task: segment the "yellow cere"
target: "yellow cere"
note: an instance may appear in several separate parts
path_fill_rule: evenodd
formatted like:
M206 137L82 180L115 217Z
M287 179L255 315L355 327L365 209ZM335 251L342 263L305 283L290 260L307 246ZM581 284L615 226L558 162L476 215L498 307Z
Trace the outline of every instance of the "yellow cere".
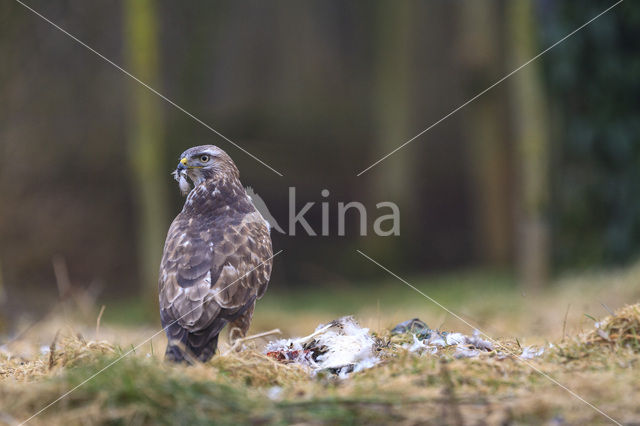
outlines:
M188 164L187 163L187 158L185 157L181 159L180 162L184 165Z

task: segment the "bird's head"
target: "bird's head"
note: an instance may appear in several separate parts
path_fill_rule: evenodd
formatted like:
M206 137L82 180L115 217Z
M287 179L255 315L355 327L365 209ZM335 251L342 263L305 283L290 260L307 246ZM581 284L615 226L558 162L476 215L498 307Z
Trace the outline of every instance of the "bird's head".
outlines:
M196 186L205 180L226 177L239 177L239 171L230 157L221 149L213 145L203 145L190 148L185 151L181 154L176 170L172 173L175 179L179 182L180 189L184 195L189 192L191 188L188 179Z

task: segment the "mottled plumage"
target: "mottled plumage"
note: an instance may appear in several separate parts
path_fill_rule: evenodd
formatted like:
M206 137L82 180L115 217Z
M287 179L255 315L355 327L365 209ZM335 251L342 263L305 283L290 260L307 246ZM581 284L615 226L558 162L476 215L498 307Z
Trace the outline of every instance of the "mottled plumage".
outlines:
M195 186L189 193L183 208L171 225L166 240L160 269L159 294L161 320L169 340L165 357L174 361L208 360L215 354L219 334L224 326L230 322L230 338L243 337L249 328L256 300L262 297L266 290L271 271L272 248L268 224L255 208L239 180L239 172L230 157L216 146L209 145L192 148L184 152L174 174L183 191L188 190L187 176Z

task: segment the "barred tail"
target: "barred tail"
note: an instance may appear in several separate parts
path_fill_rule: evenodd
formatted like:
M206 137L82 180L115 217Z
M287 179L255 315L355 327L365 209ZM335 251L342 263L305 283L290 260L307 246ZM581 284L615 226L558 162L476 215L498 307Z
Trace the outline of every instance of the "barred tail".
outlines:
M161 310L161 320L168 339L168 343L165 355L165 359L172 362L192 364L197 361L204 362L208 361L216 353L218 342L218 337L221 330L226 325L227 321L219 318L214 320L206 329L191 333L180 325L169 318L164 311Z
M172 340L168 343L165 354L165 360L176 363L185 363L191 365L195 363L196 361L205 362L212 358L216 353L218 342L218 335L216 335L203 345L197 344L197 342L190 342L189 336L193 336L186 333L187 335L186 344L181 341Z

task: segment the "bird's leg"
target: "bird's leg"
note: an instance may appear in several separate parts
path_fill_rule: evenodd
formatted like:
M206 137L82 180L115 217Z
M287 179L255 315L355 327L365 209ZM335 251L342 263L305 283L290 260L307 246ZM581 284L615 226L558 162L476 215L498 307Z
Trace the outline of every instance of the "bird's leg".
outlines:
M237 340L245 337L249 329L251 322L255 305L255 301L251 306L249 306L246 310L241 316L234 320L229 324L229 330L228 341L232 347Z
M283 334L279 329L274 329L272 330L236 339L231 347L224 352L223 355L227 355L234 351L239 351L241 344L248 341L269 336L276 334Z

